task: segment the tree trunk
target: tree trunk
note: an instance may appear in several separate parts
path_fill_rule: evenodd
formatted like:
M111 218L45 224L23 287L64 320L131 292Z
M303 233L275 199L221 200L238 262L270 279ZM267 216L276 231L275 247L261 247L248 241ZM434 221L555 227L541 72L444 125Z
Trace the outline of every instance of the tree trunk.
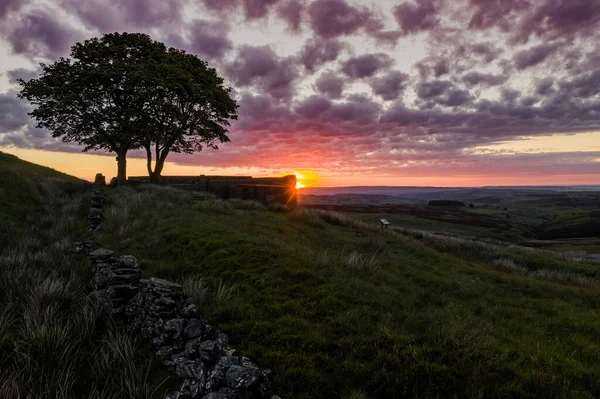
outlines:
M165 148L159 158L156 159L156 161L154 171L151 175L151 181L154 183L158 183L160 182L162 177L161 174L164 167L164 163L168 154L168 152Z
M126 155L127 151L119 151L117 157L118 168L117 181L118 181L118 185L122 185L126 184L127 179L126 168Z

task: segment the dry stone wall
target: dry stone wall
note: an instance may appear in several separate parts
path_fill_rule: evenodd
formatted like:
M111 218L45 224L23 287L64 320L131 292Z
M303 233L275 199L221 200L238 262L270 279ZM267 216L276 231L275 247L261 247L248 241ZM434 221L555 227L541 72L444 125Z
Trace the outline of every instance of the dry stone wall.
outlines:
M259 368L255 363L228 346L228 337L205 320L191 298L184 295L182 285L161 279L145 277L136 258L129 255L116 256L113 251L106 249L95 249L91 240L75 243L74 252L89 255L93 270L90 295L102 309L104 315L122 323L130 333L141 335L151 343L160 362L171 370L183 380L179 390L168 395L167 399L266 399L280 399L272 393L269 370ZM103 219L103 206L107 200L102 196L102 184L96 183L90 200L89 231L93 233L101 228Z

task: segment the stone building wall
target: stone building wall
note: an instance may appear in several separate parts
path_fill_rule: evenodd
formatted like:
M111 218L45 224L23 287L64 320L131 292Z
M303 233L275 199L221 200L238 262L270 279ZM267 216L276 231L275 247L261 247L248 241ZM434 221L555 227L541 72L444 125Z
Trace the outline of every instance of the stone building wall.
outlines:
M296 184L296 175L290 175L278 177L255 178L248 176L202 176L166 176L162 177L161 183L175 187L197 191L202 191L211 193L222 199L237 198L251 200L255 200L267 204L277 202L293 206L297 205ZM149 178L146 176L137 176L135 177L129 177L128 181L134 183L149 183Z
M167 395L166 399L281 399L273 393L269 370L260 368L253 362L228 346L228 337L205 320L191 298L186 296L181 285L165 280L144 276L136 258L129 255L117 256L109 249L94 249L93 240L75 243L74 252L89 256L93 270L90 296L102 310L105 316L123 324L130 333L141 335L151 343L160 362L182 379L180 390ZM106 201L102 194L103 180L97 179L90 202L90 211L88 215L89 232L93 234L101 229L104 219L103 208Z

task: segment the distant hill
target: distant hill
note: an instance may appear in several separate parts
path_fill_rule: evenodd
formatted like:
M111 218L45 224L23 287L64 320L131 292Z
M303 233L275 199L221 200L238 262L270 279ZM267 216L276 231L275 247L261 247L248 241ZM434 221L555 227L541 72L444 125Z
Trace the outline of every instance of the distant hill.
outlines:
M392 195L423 194L444 191L456 191L460 190L469 191L478 191L482 192L487 191L505 190L530 191L552 191L556 192L583 191L600 191L600 185L579 185L575 186L495 186L473 187L445 187L423 186L359 186L337 187L306 187L299 192L303 195L328 195L351 194L382 195Z

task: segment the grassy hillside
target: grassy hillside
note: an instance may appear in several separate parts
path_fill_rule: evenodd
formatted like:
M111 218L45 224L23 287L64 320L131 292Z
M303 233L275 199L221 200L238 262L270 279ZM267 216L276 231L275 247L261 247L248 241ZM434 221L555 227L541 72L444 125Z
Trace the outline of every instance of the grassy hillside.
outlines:
M87 298L87 286L91 276L90 264L85 257L73 255L70 251L74 243L85 235L89 185L73 177L0 153L0 398L15 399L21 398L102 399L163 397L168 383L142 342L103 322L97 309Z
M52 181L65 187L74 183L82 183L82 181L76 178L57 171L53 169L45 167L24 161L15 156L0 152L0 220L10 221L21 220L33 211L41 211L41 205L37 199L37 194L34 186L35 182L46 181Z
M256 203L213 200L193 204L190 194L167 188L138 187L109 190L108 221L98 243L121 252L136 255L149 274L181 281L200 304L207 318L230 335L232 345L273 371L279 394L284 398L497 397L591 398L600 396L600 296L598 266L592 260L490 244L433 237L407 231L385 231L333 213L300 210L289 214L269 212Z

